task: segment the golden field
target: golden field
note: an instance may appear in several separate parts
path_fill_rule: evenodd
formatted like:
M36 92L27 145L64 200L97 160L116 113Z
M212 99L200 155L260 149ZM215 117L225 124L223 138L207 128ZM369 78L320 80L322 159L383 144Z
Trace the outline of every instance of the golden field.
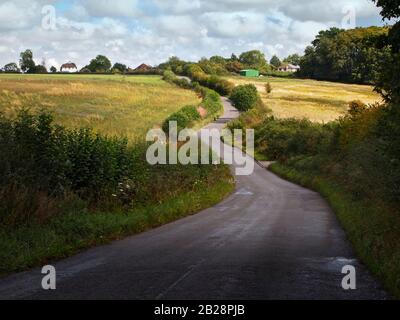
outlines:
M260 78L229 77L228 80L238 85L250 83L255 85L267 107L271 109L274 115L279 118L306 118L314 122L328 122L336 119L345 114L347 110L349 101L360 100L365 103L369 104L381 101L380 96L373 91L373 87L364 85L357 85L329 82L310 80L268 77ZM272 85L272 91L270 94L266 94L265 85L268 81Z
M97 132L109 135L119 135L126 136L131 140L143 137L147 130L161 125L164 120L172 113L189 104L198 104L200 101L192 91L182 89L164 82L159 76L89 75L0 75L0 111L7 116L14 116L17 110L21 108L30 108L33 112L43 108L52 112L57 123L69 127L91 127Z

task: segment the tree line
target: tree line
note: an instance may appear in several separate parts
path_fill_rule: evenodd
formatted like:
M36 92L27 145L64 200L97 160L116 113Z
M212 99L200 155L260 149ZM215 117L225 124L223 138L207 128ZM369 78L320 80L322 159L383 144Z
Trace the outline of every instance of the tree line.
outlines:
M58 70L55 66L51 66L49 70L47 70L45 60L42 60L42 64L36 64L34 60L32 50L28 49L20 53L19 66L17 63L13 62L6 64L2 69L3 72L10 73L20 73L22 72L32 74L38 74L51 72L55 74ZM103 55L99 55L92 59L89 64L82 68L79 72L86 73L106 73L110 72L115 73L124 73L129 71L129 68L124 64L116 62L113 66L110 59Z

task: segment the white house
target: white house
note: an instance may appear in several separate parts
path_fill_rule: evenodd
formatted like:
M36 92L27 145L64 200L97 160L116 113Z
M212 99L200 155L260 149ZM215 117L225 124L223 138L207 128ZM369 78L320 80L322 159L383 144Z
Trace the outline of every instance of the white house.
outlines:
M60 69L60 72L77 72L78 70L76 65L74 64L76 63L69 62L67 63L62 65Z
M298 66L290 64L284 64L279 67L278 68L279 71L284 72L296 72L300 70L300 66Z

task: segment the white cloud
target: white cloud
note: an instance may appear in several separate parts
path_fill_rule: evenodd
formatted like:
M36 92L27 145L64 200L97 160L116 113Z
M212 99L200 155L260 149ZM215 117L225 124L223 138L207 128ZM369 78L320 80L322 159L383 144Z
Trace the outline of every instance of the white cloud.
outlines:
M376 21L379 11L370 0L306 0L302 1L294 0L113 0L18 0L8 1L0 0L0 66L11 61L18 61L19 52L29 48L33 50L35 58L39 63L43 57L49 64L57 66L70 60L82 67L98 54L105 54L114 62L121 62L133 67L143 62L155 65L174 55L193 61L205 56L218 55L230 56L232 52L238 54L244 51L255 49L263 50L269 59L274 53L282 57L296 52L300 54L320 30L339 25L343 17L342 8L349 3L356 8L356 16L364 21ZM57 4L57 30L45 30L41 28L42 6L48 4Z
M102 17L135 17L140 14L140 10L138 8L138 0L83 0L79 2L85 7L88 13L93 16Z

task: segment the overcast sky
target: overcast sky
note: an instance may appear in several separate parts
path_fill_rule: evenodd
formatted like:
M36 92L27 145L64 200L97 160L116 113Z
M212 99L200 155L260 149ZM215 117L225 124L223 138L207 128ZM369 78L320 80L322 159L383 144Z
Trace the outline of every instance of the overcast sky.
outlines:
M89 60L98 54L104 54L114 62L121 62L134 68L141 63L155 65L166 60L170 56L175 55L187 60L196 60L214 55L228 56L254 49L263 50L268 59L274 54L284 57L293 53L302 53L304 49L314 38L318 31L350 22L353 15L350 9L354 9L356 26L383 25L378 10L370 0L163 0L0 0L0 65L18 61L19 53L28 48L33 50L35 60L39 63L45 58L47 67L56 66L69 61L75 62L80 68L87 64ZM52 19L53 6L56 19Z

